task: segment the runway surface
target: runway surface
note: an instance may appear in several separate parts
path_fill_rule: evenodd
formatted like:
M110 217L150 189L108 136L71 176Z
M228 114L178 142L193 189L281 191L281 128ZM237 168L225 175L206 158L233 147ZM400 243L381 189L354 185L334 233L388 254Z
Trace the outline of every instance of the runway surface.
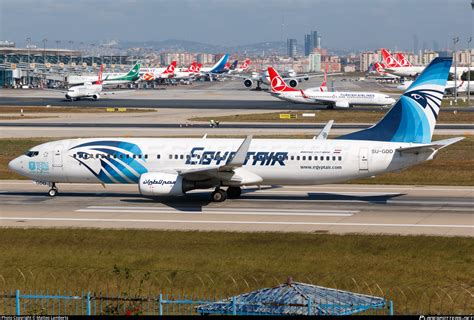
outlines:
M186 128L182 123L90 123L68 122L0 122L0 127L18 127L51 128L182 128ZM227 122L219 125L219 128L228 129L308 129L323 128L325 124L291 123L260 123L256 122L246 123L239 123ZM474 129L474 124L437 124L434 129L441 130L470 130ZM364 129L373 125L371 124L357 124L344 123L340 124L334 124L331 128L338 129ZM190 129L195 128L209 128L209 124L205 123L194 123L186 127Z
M8 97L4 96L0 101L0 106L44 106L48 105L55 106L68 106L108 108L112 107L129 108L153 108L158 109L169 108L186 109L190 108L201 109L209 109L220 110L224 109L263 110L326 110L327 106L321 105L296 104L278 100L272 97L268 100L258 99L253 98L248 100L236 99L234 94L226 99L209 99L209 97L204 99L183 99L182 97L173 99L114 99L106 98L95 101L87 100L82 100L70 102L60 98L38 98ZM452 107L443 107L442 110L447 111L470 112L474 111L474 107L464 107L460 108ZM366 107L355 107L350 110L368 111L380 108L375 106L370 106Z
M50 199L46 194L48 187L35 185L28 181L5 181L0 181L0 200L1 206L0 225L4 227L71 227L199 230L302 232L335 233L352 233L457 236L474 236L474 189L470 187L350 185L337 185L286 187L264 187L260 190L253 188L245 189L241 198L220 203L209 203L210 191L195 191L184 197L154 200L140 197L136 185L125 185L109 186L105 189L98 185L66 184L59 185L60 195Z

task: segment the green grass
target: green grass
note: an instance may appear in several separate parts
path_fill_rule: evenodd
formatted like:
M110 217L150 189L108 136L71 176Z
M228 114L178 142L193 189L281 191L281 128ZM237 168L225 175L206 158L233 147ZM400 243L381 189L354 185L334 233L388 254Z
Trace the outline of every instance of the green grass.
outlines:
M191 121L208 121L212 119L222 122L282 122L297 123L301 122L308 123L323 123L333 119L336 123L374 123L380 120L388 110L374 109L375 110L367 111L339 110L327 110L301 111L295 110L269 113L251 114L241 114L225 116L215 116L197 117L189 119ZM451 111L440 112L438 123L474 123L474 112L459 112L455 113ZM294 119L281 119L279 114L292 114L298 117ZM316 117L303 117L303 113L315 113Z
M351 181L351 183L378 184L429 185L455 185L470 186L474 185L474 137L468 136L464 140L448 147L440 151L436 159L397 173L390 173L373 178ZM24 179L24 178L8 170L8 162L38 144L53 140L48 138L33 138L29 139L0 139L0 179ZM310 138L310 136L299 135L301 136L272 136L272 138ZM432 140L438 140L448 138L448 136L434 136ZM260 136L262 137L269 138L268 136ZM219 136L222 137L231 137L229 136Z
M213 293L225 296L283 283L289 275L296 281L306 282L376 295L383 295L394 300L395 308L400 312L434 311L444 313L461 312L472 313L472 299L461 287L472 287L474 283L474 242L472 238L450 237L359 235L331 235L292 233L243 233L122 230L59 229L0 229L0 287L7 289L83 289L98 292L125 292L129 294L155 294L159 292L204 293ZM454 302L450 302L445 293L458 296ZM436 302L437 295L446 300L442 305ZM427 297L433 299L430 306Z

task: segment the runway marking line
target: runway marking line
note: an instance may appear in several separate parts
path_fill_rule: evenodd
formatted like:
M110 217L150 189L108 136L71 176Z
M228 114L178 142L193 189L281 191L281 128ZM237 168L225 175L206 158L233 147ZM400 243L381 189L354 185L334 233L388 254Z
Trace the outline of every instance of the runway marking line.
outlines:
M351 216L361 211L353 210L298 210L290 209L274 210L270 209L234 208L225 209L213 208L209 208L202 210L190 208L192 210L182 210L169 208L151 207L109 207L91 206L84 209L79 209L75 212L86 212L109 213L165 213L174 214L178 213L189 214L202 214L225 215L264 215L297 216L324 216L347 217Z
M273 225L307 225L330 226L351 226L374 227L410 227L433 228L474 228L474 225L447 225L425 224L406 224L368 223L352 223L320 222L294 222L272 221L229 221L207 220L164 220L142 219L116 219L94 218L46 218L24 217L0 217L0 220L12 220L35 221L54 221L87 222L114 222L161 223L177 223L200 224L250 224Z

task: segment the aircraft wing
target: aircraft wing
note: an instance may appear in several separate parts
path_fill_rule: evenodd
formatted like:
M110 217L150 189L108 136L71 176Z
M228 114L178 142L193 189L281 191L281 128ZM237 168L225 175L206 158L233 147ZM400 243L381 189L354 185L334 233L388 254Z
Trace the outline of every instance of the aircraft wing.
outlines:
M124 90L122 91L103 91L99 94L104 95L108 95L123 94L128 93L135 92L135 90Z
M314 77L324 77L324 73L320 74L305 74L297 75L293 77L286 76L281 78L286 81L286 80L297 79L306 79ZM327 76L340 75L343 73L330 73L332 74L327 74Z
M256 184L262 181L261 177L242 168L246 158L252 138L252 136L248 136L242 143L232 157L228 159L224 165L203 166L198 168L173 168L161 170L161 172L171 173L172 172L184 177L189 180L200 180L203 176L240 184Z

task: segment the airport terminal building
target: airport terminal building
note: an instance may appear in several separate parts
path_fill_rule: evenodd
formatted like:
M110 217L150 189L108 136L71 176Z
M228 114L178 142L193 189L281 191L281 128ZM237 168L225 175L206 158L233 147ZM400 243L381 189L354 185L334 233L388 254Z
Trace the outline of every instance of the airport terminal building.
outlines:
M13 46L5 45L5 41L0 43L0 62L0 87L20 87L25 85L32 86L43 86L47 83L52 81L59 82L64 81L66 76L71 73L76 74L91 72L95 72L101 64L104 64L113 71L121 72L125 70L130 62L130 57L123 55L98 56L84 55L82 51L63 49L54 49L31 47L33 48L17 48Z

